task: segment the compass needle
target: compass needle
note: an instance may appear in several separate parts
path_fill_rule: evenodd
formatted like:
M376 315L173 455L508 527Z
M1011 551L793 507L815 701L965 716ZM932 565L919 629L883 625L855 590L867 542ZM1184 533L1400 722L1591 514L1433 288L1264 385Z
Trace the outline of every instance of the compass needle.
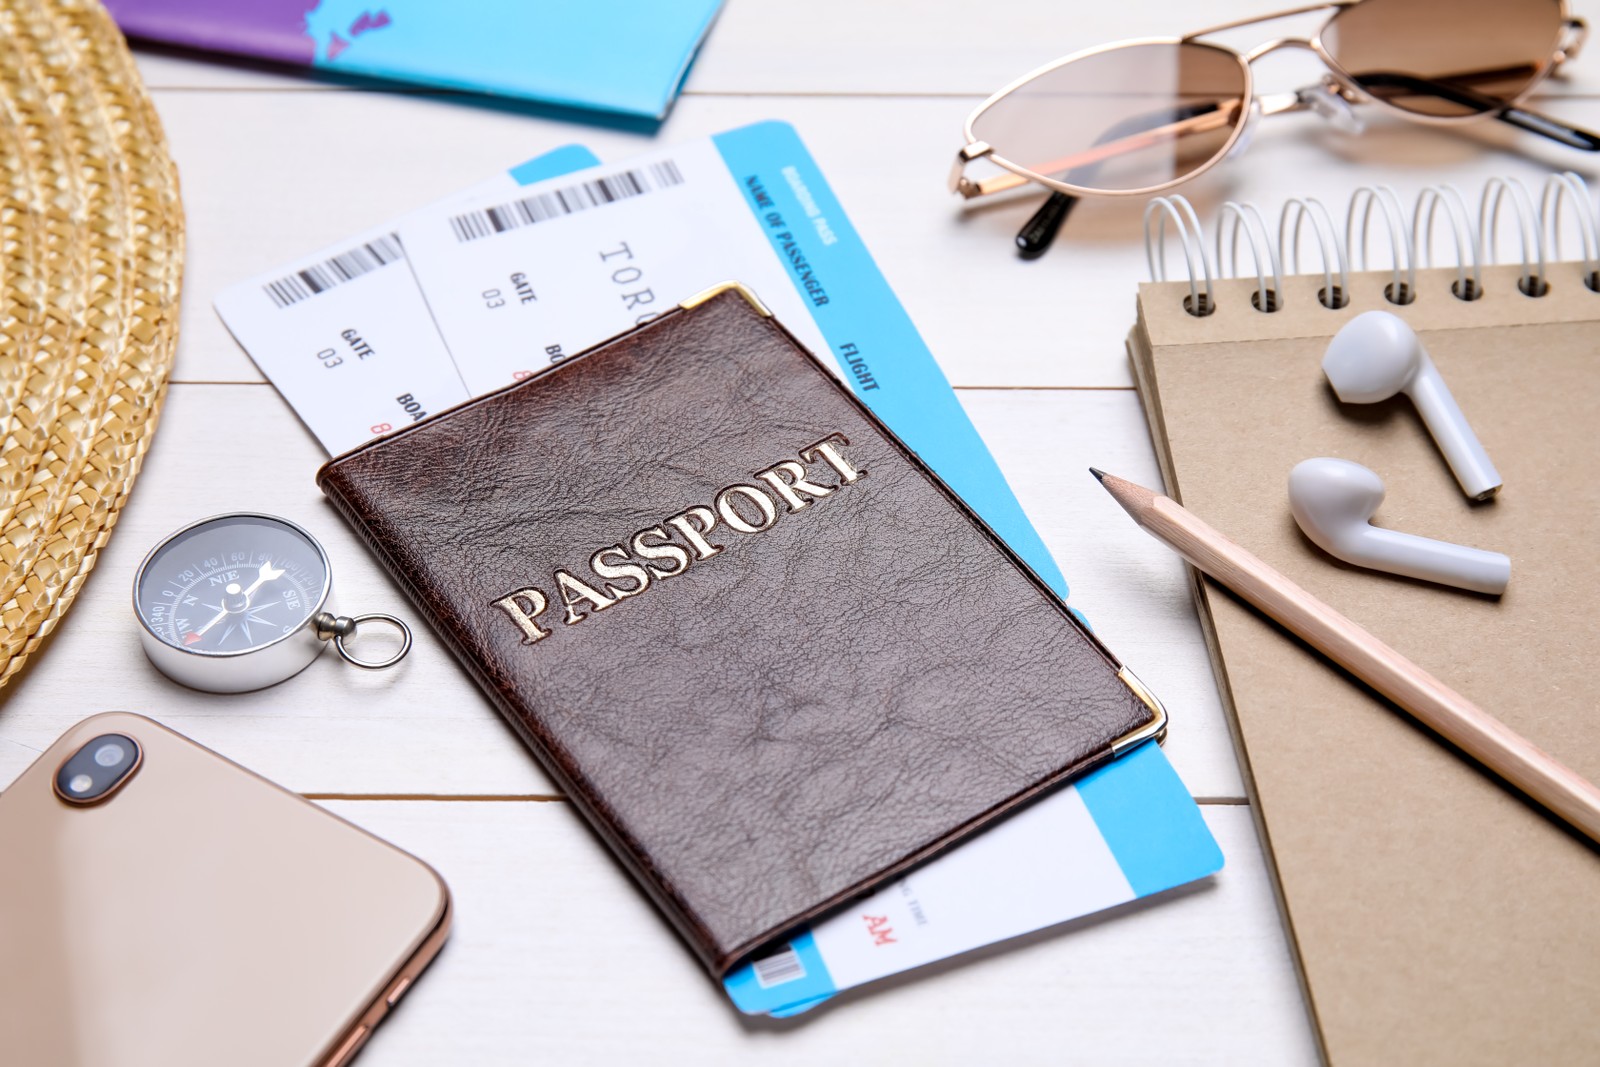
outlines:
M219 613L191 636L198 638L202 636L213 627L235 612L248 610L251 598L264 584L283 576L285 572L284 568L274 568L269 560L263 560L254 583L249 587L241 591L237 583L228 584L225 591L228 595L242 600L241 606L237 609L229 606L226 599ZM232 632L232 628L223 635L223 641ZM248 627L244 631L247 641L249 638Z

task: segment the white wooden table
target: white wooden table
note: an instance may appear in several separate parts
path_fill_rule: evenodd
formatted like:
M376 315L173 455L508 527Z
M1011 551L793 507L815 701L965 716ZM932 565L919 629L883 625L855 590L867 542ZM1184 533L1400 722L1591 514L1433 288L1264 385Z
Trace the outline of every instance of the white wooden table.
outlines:
M282 74L145 53L140 60L181 168L190 239L180 354L160 432L114 538L66 622L0 704L0 788L73 721L102 709L146 712L431 861L452 885L459 914L451 944L362 1056L362 1064L987 1062L1296 1063L1316 1060L1316 1047L1182 570L1173 557L1134 529L1083 471L1090 463L1154 484L1158 476L1121 347L1143 266L1138 203L1085 202L1048 258L1019 263L1009 242L1036 199L964 213L943 186L965 113L990 90L1055 55L1116 38L1175 33L1271 8L1264 0L1098 4L924 0L916 5L817 0L802 6L730 0L671 118L655 136L559 121L467 97L354 89ZM412 613L320 496L311 477L324 454L221 326L210 305L219 289L561 143L586 142L604 159L774 116L796 125L917 323L1101 635L1166 701L1174 718L1167 750L1227 854L1226 870L1199 886L895 980L790 1023L748 1020L731 1008L432 636L423 630L402 669L370 676L325 657L291 682L251 695L211 698L166 682L142 658L128 604L133 569L154 540L200 515L245 508L280 513L307 525L331 551L343 605ZM1337 207L1361 181L1387 180L1406 193L1449 179L1472 196L1488 175L1593 167L1587 158L1497 127L1466 136L1374 119L1364 137L1342 137L1307 115L1265 122L1248 153L1185 190L1207 216L1226 199L1254 199L1273 212L1288 195L1314 193ZM1600 62L1583 59L1541 106L1592 126L1600 123ZM1317 76L1308 53L1273 55L1257 73L1267 89L1296 88ZM1272 27L1244 31L1246 44L1277 35Z

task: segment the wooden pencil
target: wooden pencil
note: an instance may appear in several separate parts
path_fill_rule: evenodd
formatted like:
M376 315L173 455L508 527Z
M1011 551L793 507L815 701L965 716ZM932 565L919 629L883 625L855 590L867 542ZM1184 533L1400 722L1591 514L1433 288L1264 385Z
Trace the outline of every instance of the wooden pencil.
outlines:
M1566 822L1592 840L1600 842L1600 789L1368 632L1303 589L1171 499L1139 485L1092 468L1091 472L1137 524L1181 555L1185 560L1235 593Z

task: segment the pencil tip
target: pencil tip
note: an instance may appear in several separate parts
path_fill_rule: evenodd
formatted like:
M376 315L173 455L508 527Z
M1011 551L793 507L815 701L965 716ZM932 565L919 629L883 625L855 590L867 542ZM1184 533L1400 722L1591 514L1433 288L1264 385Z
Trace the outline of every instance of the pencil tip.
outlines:
M1103 483L1105 476L1105 472L1090 466L1089 471L1098 481Z

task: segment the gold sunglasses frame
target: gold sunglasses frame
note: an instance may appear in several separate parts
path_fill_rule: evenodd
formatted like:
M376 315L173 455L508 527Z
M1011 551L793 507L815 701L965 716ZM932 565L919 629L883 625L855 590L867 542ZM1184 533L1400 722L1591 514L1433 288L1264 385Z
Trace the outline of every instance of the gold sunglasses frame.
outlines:
M1365 0L1332 0L1219 24L1178 37L1154 37L1129 39L1083 49L1034 69L996 91L969 114L964 125L965 144L959 151L949 179L949 189L967 200L1012 189L1031 182L1074 197L1122 197L1155 195L1197 178L1227 158L1252 121L1248 109L1259 105L1259 119L1308 107L1297 92L1256 97L1251 64L1262 56L1286 48L1305 48L1319 57L1340 96L1350 103L1369 103L1407 120L1430 125L1460 125L1489 119L1521 105L1562 63L1576 56L1588 32L1585 20L1572 16L1567 0L1559 0L1559 32L1550 55L1522 91L1495 110L1457 116L1431 116L1409 111L1370 95L1334 59L1322 42L1322 35L1342 11L1359 5ZM1131 47L1186 44L1212 49L1234 58L1244 77L1244 117L1234 123L1229 137L1211 158L1192 171L1157 185L1123 190L1107 190L1078 186L1048 177L996 154L992 146L976 137L972 129L978 118L1006 96L1049 72L1088 57ZM1199 38L1223 31L1323 10L1330 11L1328 18L1310 38L1286 37L1271 40L1246 52ZM974 181L964 173L968 163L984 158L1009 172ZM1184 119L1164 129L1168 132L1197 120ZM1162 128L1148 134L1162 134Z

